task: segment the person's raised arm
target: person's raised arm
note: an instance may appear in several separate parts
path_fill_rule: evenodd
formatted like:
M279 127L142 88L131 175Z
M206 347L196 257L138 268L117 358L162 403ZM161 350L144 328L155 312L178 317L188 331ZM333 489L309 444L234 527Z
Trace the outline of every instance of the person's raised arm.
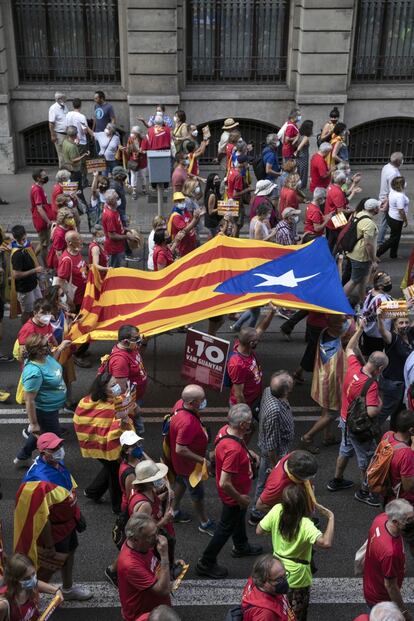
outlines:
M366 320L363 318L361 318L354 333L350 339L347 345L345 350L346 356L355 355L359 352L359 340L366 325Z
M269 309L268 313L267 313L256 327L256 331L259 337L265 332L270 325L274 316L276 311L276 307L270 302Z
M148 591L160 596L167 596L170 591L170 572L169 568L168 545L166 537L159 535L157 537L157 546L156 546L160 559L160 568L157 581Z
M315 546L323 549L327 549L332 547L334 532L334 516L333 512L318 503L316 503L315 507L317 511L327 518L327 524L326 528L324 532L316 541Z
M383 317L383 312L380 306L379 306L376 311L378 329L385 343L389 345L392 341L392 333L386 328Z

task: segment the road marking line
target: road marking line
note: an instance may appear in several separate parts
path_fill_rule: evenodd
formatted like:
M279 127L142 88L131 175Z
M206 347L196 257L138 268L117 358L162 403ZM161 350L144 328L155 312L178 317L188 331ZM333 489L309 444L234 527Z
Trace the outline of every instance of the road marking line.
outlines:
M194 580L190 579L183 581L173 600L173 606L194 606L196 601L196 606L230 606L240 603L241 595L247 579L230 579L217 581L211 580ZM314 578L311 590L311 604L365 604L362 587L362 580L358 578L333 578ZM61 607L74 608L119 608L119 601L118 592L106 582L81 582L81 586L92 590L94 595L93 599L82 602L64 602ZM409 603L414 603L414 578L405 578L402 591L404 602Z
M22 415L17 418L0 418L0 425L4 425L25 424L28 420L26 415ZM310 422L315 421L320 418L316 416L295 416L294 418L295 422ZM226 422L227 419L224 417L213 417L215 416L207 417L202 418L203 422ZM154 423L157 424L161 424L162 420L161 417L144 417L144 424L150 424ZM59 417L60 423L73 423L73 419L69 417Z
M140 410L144 415L149 414L155 414L157 413L165 415L171 412L171 408L147 408L145 407ZM294 406L291 408L294 413L299 412L319 412L321 408L316 406ZM229 408L217 407L208 407L203 411L207 414L227 414ZM25 409L19 408L0 408L0 414L23 414Z

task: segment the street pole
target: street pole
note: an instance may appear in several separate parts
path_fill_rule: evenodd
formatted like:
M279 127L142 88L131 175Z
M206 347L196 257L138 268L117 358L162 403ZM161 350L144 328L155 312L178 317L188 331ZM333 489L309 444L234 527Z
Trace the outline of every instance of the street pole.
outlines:
M163 193L163 184L159 183L157 185L157 192L158 212L158 216L161 216L162 214Z

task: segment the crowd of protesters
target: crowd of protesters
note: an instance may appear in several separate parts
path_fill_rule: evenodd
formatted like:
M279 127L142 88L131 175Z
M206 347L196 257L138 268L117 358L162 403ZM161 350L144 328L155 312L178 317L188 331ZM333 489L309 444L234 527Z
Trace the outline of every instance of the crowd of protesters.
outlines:
M195 567L196 574L220 581L228 575L228 568L218 562L221 549L232 539L231 557L257 557L234 614L248 621L305 621L312 602L313 548L329 549L335 541L334 513L320 504L312 481L319 467L315 457L324 447L337 443L332 424L339 417L341 437L335 471L326 483L329 492L339 492L355 485L343 476L350 459L355 456L361 476L354 500L384 510L374 518L362 556L363 591L368 611L357 619L411 619L401 591L405 573L404 543L414 551L414 452L410 444L414 429L414 328L409 310L390 320L380 305L391 300L391 276L379 268L381 255L397 256L401 234L408 221L408 199L402 174L403 154L394 152L382 171L378 196L352 201L361 191L361 175L350 170L349 134L335 107L317 137L318 150L309 158L313 123L294 108L283 126L254 149L236 119L226 118L217 151L216 172L201 178L199 162L209 143L179 109L171 119L160 104L149 119L138 118L125 142L120 134L113 106L97 90L92 123L81 113L82 101L74 98L70 112L64 93L57 93L49 112L50 135L58 154L59 168L49 201L46 191L49 178L46 170L34 170L30 198L32 221L39 240L32 243L21 223L1 234L4 275L1 302L1 320L7 295L11 317L22 317L12 355L2 354L0 363L18 359L22 372L16 391L16 402L25 404L28 420L24 443L14 458L15 467L27 469L17 494L15 514L15 552L6 559L0 603L0 621L32 621L39 615L39 593L62 594L65 601L91 599L91 591L73 582L78 534L87 528L76 498L76 486L66 466L60 413L72 415L82 457L99 460L101 469L92 481L82 481L84 496L98 503L107 490L116 519L112 534L119 553L105 570L106 579L118 590L124 621L176 621L179 617L171 608L171 587L184 568L177 559L174 523L187 523L193 518L180 507L188 492L200 532L210 538ZM127 202L151 191L147 173L147 150L170 150L175 163L172 172L172 210L168 218L156 216L148 241L148 270L160 271L195 249L204 235L248 236L253 240L289 245L305 243L324 235L337 262L344 289L358 317L281 309L247 309L232 321L229 329L237 335L227 365L230 388L227 421L211 442L202 419L207 399L202 386L186 385L163 425L162 463L145 452L145 428L140 414L148 379L144 363L146 340L137 327L126 323L119 330L117 343L102 360L89 392L79 402L72 397L77 367L92 367L88 345L74 346L67 336L81 309L89 270L96 269L103 280L109 270L123 266L143 237L129 226ZM288 341L296 324L306 318L306 347L296 371L276 370L266 388L256 347L276 312L285 319L280 331ZM310 396L321 409L320 419L300 438L301 448L293 451L294 418L288 398L295 384L304 383L306 373L313 373ZM35 519L24 510L34 486L43 502L53 483L63 496L49 502L41 531L35 535ZM215 477L220 508L219 519L206 510L204 482L209 475ZM377 446L388 452L387 486L372 485L372 464L384 467ZM263 554L263 547L249 541L247 522L268 539L272 554ZM85 214L93 238L84 254L80 225ZM230 216L219 209L219 201L238 206L238 216ZM354 244L344 249L345 227L354 227ZM404 286L412 285L414 258L410 257ZM215 334L226 318L211 317L210 334ZM364 430L352 425L356 406L364 423ZM100 170L89 174L87 159L98 159ZM61 588L49 582L58 568L62 576ZM53 571L44 559L59 559ZM251 448L256 429L258 453ZM34 541L20 534L28 527ZM314 442L321 432L322 447ZM90 184L90 199L83 193Z

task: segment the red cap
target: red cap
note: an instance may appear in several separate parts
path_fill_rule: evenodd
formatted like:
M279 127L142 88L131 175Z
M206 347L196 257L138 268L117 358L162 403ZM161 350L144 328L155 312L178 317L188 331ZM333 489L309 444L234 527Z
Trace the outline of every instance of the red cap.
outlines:
M40 435L37 441L37 448L39 451L43 451L47 449L51 450L55 449L63 443L63 439L59 437L54 433L48 432L49 433L44 433Z

